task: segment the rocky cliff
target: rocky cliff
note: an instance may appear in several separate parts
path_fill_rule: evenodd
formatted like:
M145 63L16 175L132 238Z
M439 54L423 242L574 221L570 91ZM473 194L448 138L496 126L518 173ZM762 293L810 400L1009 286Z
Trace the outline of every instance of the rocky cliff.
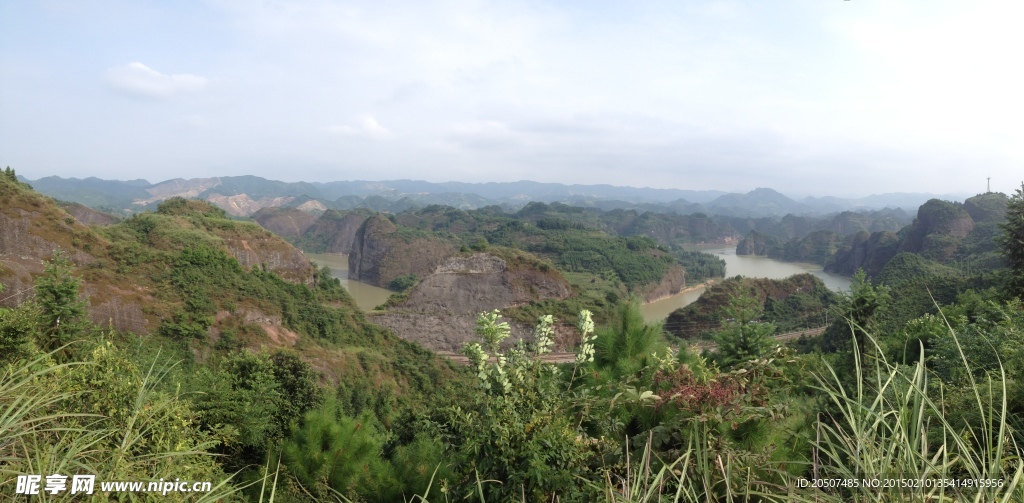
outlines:
M736 255L755 255L766 256L777 253L782 247L782 242L779 238L753 230L737 243L736 250Z
M646 286L639 293L645 302L650 302L677 294L687 287L686 277L686 272L684 268L677 264L673 264L668 270L659 283Z
M437 351L459 351L465 343L474 340L475 317L481 312L507 308L545 299L565 299L572 293L569 284L561 274L552 269L543 270L535 258L524 254L506 258L487 253L450 256L410 291L406 301L381 313L373 313L372 321L390 329L405 339L415 341ZM530 340L533 328L512 322L513 334L510 343L519 338Z
M403 309L428 312L435 311L475 315L479 312L516 306L535 300L548 299L564 299L572 293L566 279L553 271L544 272L523 264L511 264L503 258L486 253L474 254L449 257L410 291L407 301L402 304Z
M63 209L71 214L76 220L85 225L96 225L103 226L112 225L121 220L119 218L93 209L78 203L63 203L58 203Z
M175 306L174 302L157 293L166 286L159 279L165 270L150 262L181 249L203 244L218 247L237 259L242 267L248 269L255 265L273 272L287 281L311 284L314 272L312 265L299 250L254 224L233 221L223 218L223 212L208 203L199 201L172 200L161 207L161 213L144 215L101 230L89 229L52 200L5 180L0 182L0 280L4 285L3 306L16 306L32 297L35 278L56 249L65 250L77 268L76 274L83 279L82 294L88 298L90 319L101 326L110 325L119 330L144 333L154 330ZM141 240L146 245L131 244L131 240Z
M289 239L294 239L303 235L316 222L317 218L297 208L264 207L251 215L251 219L266 229L279 236Z
M1008 201L1008 197L1004 194L1000 193L985 193L966 199L962 208L971 216L975 223L994 222L996 223L1005 221Z
M350 254L357 235L364 222L374 213L366 210L343 211L335 210L327 210L312 224L296 242L299 247L307 251L317 253L339 253Z
M824 265L824 271L848 275L852 275L859 269L864 269L869 276L874 276L880 273L888 261L898 253L900 241L896 234L888 231L877 232L869 234L863 231L846 239Z
M900 252L914 253L939 262L945 262L951 259L964 238L968 236L975 227L975 222L961 204L932 199L919 208L918 216L910 226L901 231L902 239L899 248Z
M110 323L118 330L138 330L147 328L147 320L140 307L146 302L155 302L152 296L129 280L120 281L100 272L109 259L109 241L84 225L53 201L23 187L0 179L0 280L5 286L0 306L12 307L28 300L34 295L35 277L43 271L44 263L58 249L65 250L73 263L79 267L79 275L84 278L83 294L89 297L91 320L104 326Z
M301 251L276 236L267 234L253 236L248 238L232 236L223 236L224 242L231 255L236 258L242 267L247 269L256 266L275 273L283 279L290 282L312 285L315 271L311 263Z
M295 198L290 196L276 197L263 197L258 199L254 199L247 194L232 195L231 196L214 193L205 196L204 198L224 210L229 214L233 216L247 216L252 214L261 209L269 207L279 207L292 202Z
M402 275L411 274L424 277L433 272L444 260L455 251L453 246L425 233L420 234L414 233L402 235L391 221L382 215L377 215L365 220L355 235L349 257L349 278L377 286L386 288L390 281Z

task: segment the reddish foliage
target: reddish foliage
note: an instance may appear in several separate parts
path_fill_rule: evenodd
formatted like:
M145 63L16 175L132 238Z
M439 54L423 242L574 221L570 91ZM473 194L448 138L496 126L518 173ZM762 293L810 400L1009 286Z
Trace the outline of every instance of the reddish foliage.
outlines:
M682 410L698 413L704 413L722 408L726 412L739 413L742 405L761 405L765 401L761 387L755 384L745 375L723 373L706 380L699 380L687 366L681 366L672 372L659 372L654 377L654 385L661 395L666 398L666 402L675 404Z

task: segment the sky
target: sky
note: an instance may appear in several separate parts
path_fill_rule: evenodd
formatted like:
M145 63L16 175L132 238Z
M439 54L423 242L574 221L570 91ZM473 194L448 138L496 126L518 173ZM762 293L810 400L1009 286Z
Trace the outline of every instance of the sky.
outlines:
M1024 178L1024 2L972 0L619 1L522 1L146 0L0 0L0 163L31 179L51 176L151 180L251 174L284 181L421 179L431 181L535 181L743 192L766 186L789 195L860 196L888 192L981 193L990 177L992 190L1012 193Z

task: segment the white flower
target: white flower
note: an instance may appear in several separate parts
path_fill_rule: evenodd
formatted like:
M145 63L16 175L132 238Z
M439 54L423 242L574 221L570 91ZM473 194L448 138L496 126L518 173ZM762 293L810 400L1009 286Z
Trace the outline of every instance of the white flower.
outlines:
M539 318L539 322L535 329L534 333L537 349L536 351L537 355L542 355L550 352L553 345L554 320L552 315L544 315Z
M581 343L576 355L575 363L580 364L594 361L594 356L595 352L593 342L595 338L594 333L594 324L592 320L592 313L588 310L583 310L579 313L577 326L581 333Z

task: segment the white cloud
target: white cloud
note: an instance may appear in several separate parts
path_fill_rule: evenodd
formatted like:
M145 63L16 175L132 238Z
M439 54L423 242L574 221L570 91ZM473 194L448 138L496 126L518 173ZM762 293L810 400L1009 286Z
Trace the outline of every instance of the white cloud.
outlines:
M209 80L205 77L189 74L163 74L139 62L133 62L128 64L107 69L104 75L106 82L115 89L130 94L147 97L158 98L166 98L177 94L203 91L206 87Z
M381 139L392 135L391 131L387 128L380 124L376 118L369 114L365 114L360 117L360 124L357 128L349 125L333 125L323 128L325 132L345 136L364 136L376 139Z

